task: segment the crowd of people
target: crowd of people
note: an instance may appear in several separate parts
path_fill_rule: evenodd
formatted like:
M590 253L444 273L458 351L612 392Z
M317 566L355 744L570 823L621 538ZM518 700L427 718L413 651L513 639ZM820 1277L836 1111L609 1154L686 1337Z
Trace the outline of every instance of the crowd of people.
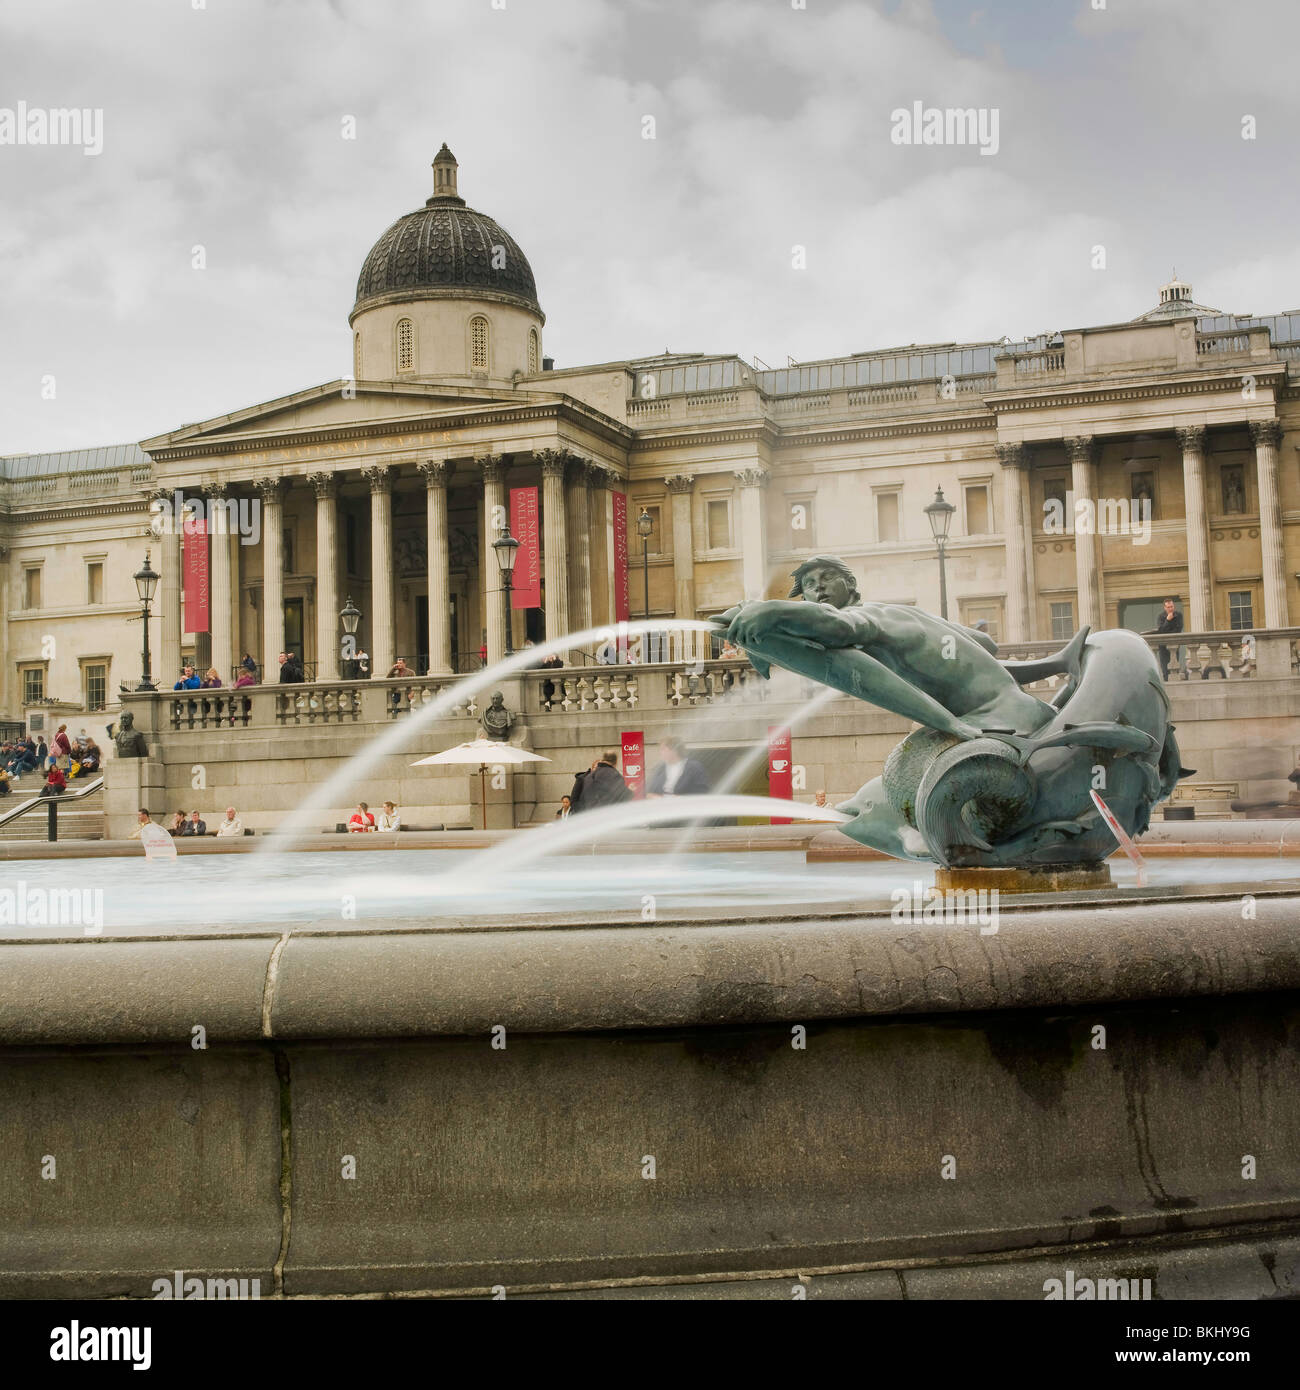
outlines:
M216 837L239 836L244 835L244 827L234 806L226 808L224 819L219 822L215 832L209 832L207 824L198 808L187 813L183 810L176 811L170 823L164 827L173 838L203 836L213 833ZM142 808L138 815L138 823L130 838L139 838L144 826L152 823L150 813Z
M93 737L84 730L75 738L69 735L66 724L60 724L48 745L43 736L7 740L0 744L0 796L8 796L23 779L34 774L41 781L40 796L61 795L71 781L92 777L102 769L103 753Z

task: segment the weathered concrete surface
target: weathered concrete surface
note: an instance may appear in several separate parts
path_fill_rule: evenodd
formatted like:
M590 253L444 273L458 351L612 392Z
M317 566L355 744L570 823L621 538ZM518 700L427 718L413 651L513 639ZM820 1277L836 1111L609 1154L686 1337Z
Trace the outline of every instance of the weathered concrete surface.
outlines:
M269 1292L281 1241L279 1092L272 1057L254 1048L166 1051L0 1051L0 1297L150 1296L149 1284L178 1269L258 1277Z
M499 1283L518 1293L613 1281L893 1270L911 1297L1042 1297L1040 1270L991 1276L984 1263L1064 1247L1052 1270L1156 1277L1158 1297L1270 1296L1262 1270L1294 1292L1300 1208L1300 995L1277 994L1222 1001L811 1024L801 1049L790 1026L508 1037L500 1050L486 1036L391 1043L215 1047L204 1053L6 1054L0 1105L0 1290L11 1294L149 1294L153 1280L178 1270L260 1277L269 1291L288 1213L284 1293L487 1290ZM1230 1237L1260 1250L1259 1267L1215 1264L1214 1240ZM287 1181L281 1196L280 1106L289 1123ZM59 1177L42 1183L39 1158L56 1155ZM858 1291L893 1296L876 1278ZM1256 1177L1243 1176L1244 1155L1255 1157Z
M1253 1244L1280 1292L1295 1286L1294 1241L1300 1236L1300 959L1295 896L1259 896L1256 920L1241 921L1235 898L1002 911L996 935L965 925L891 923L888 914L786 920L350 933L322 930L180 939L0 943L0 1294L148 1294L174 1271L254 1278L285 1293L576 1289L605 1281L776 1278L819 1270L864 1277L844 1286L891 1297L882 1270L912 1297L949 1297L1004 1289L985 1267L1080 1244L1117 1278L1141 1256L1163 1281L1159 1296L1201 1296L1206 1287L1269 1295L1250 1257L1215 1264L1222 1241ZM1012 1268L1003 1296L1042 1297Z
M215 1040L404 1038L485 1033L498 1023L522 1032L666 1028L1015 1008L1046 1008L1153 998L1185 998L1300 988L1300 902L1294 894L1258 895L1252 920L1241 921L1239 896L1171 901L1132 899L1109 907L1002 907L996 934L983 935L979 925L892 921L888 911L742 922L708 919L585 927L550 919L521 928L513 925L354 931L323 928L148 940L112 938L41 942L0 940L0 1046L81 1043L186 1043L191 1023L204 1022Z

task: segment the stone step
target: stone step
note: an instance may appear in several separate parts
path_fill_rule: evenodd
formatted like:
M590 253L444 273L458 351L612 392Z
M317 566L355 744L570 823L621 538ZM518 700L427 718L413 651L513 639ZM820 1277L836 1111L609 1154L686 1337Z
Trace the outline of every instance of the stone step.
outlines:
M58 814L58 835L60 840L98 840L106 838L106 822L102 787L85 797L70 801L61 799ZM36 785L33 778L32 794L26 794L21 784L8 798L0 799L0 813L11 810L26 801L33 807L0 826L0 841L48 841L47 799L35 796Z

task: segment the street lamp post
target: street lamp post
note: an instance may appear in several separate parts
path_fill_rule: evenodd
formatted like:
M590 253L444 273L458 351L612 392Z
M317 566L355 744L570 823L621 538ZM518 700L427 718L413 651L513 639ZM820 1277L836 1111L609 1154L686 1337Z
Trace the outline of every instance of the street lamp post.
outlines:
M143 633L142 656L142 679L137 688L141 691L155 691L156 687L152 679L149 637L149 626L151 606L160 575L151 568L150 554L147 549L143 567L133 575L142 607L142 623Z
M643 541L643 617L648 620L649 616L648 568L648 541L654 530L654 519L644 507L637 521L637 530Z
M345 637L355 637L362 614L355 606L350 595L346 598L345 605L339 614ZM349 658L347 668L350 674L350 678L355 679L357 674L357 662L355 654L356 646L352 643L353 656Z
M941 487L937 488L934 500L924 509L929 521L933 536L938 549L940 586L940 601L941 617L947 621L948 615L946 578L946 544L955 507L944 499Z
M496 555L504 586L505 604L505 653L507 657L513 654L511 594L513 570L516 563L519 541L513 537L507 525L502 535L492 543Z

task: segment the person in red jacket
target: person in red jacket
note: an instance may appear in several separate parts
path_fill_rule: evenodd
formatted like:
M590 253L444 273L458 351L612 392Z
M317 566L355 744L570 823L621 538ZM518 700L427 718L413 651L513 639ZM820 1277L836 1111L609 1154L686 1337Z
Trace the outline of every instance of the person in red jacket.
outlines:
M66 787L66 778L64 773L56 764L50 767L45 785L42 789L40 796L50 796L61 795Z
M70 767L71 753L71 744L66 731L66 724L60 724L53 741L52 754L60 767L66 771Z
M350 833L363 833L376 830L375 818L370 812L366 803L359 803L348 823L348 829Z

